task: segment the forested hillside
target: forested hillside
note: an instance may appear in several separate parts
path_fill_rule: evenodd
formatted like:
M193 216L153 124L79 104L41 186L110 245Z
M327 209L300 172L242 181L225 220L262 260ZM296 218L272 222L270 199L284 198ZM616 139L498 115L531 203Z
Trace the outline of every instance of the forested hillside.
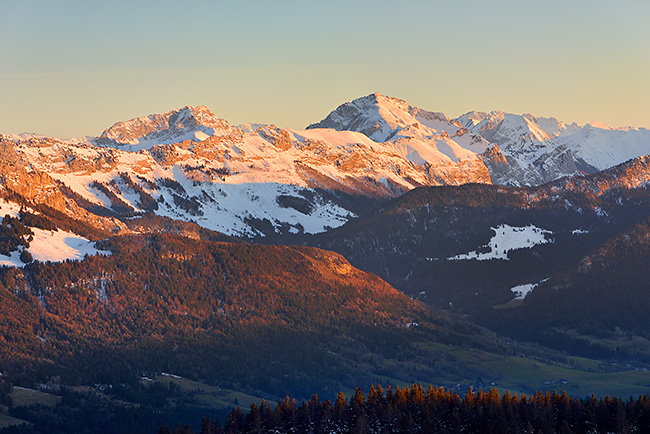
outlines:
M33 263L22 270L11 268L0 271L4 312L12 313L3 317L3 337L12 344L1 346L2 358L15 366L10 371L19 370L29 364L50 366L53 371L60 369L68 382L96 382L111 383L143 371L170 371L233 385L246 379L246 388L280 394L285 390L300 390L307 394L314 390L337 390L342 382L358 379L361 372L355 363L347 363L347 351L353 351L353 358L365 357L361 348L393 358L400 352L402 335L425 333L430 338L457 339L456 333L448 328L450 322L403 296L375 277L354 269L339 255L310 248L271 247L198 241L164 234L152 236L128 236L107 239L99 245L108 255L57 264ZM413 323L422 325L410 331L406 326Z

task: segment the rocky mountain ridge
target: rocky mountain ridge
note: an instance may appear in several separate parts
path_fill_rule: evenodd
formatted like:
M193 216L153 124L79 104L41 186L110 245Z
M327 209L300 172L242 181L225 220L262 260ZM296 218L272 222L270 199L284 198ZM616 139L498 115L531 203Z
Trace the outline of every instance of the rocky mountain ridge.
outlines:
M97 145L121 148L133 151L134 150L147 149L154 145L169 144L187 140L202 141L214 135L224 135L229 133L232 129L228 122L217 117L205 106L187 106L177 110L170 111L162 114L154 114L117 123L106 130L97 138L91 141Z
M530 114L518 115L501 112L469 112L454 120L474 134L478 134L499 147L511 168L510 172L493 173L493 182L498 184L521 185L537 185L580 172L594 173L647 154L650 137L650 131L644 128L614 128L601 123L591 123L580 127L577 123L568 124L554 118L536 117Z

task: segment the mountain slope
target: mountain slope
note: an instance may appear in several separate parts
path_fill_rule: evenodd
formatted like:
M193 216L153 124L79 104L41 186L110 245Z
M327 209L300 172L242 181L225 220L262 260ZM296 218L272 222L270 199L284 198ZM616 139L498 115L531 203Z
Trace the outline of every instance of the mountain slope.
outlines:
M647 363L650 358L650 337L647 318L649 294L647 284L650 277L646 264L650 257L650 221L646 218L620 232L595 248L582 251L580 257L537 284L518 307L502 310L501 315L489 318L489 326L500 333L509 335L517 339L530 340L590 357L614 360L624 360L632 366L640 367L639 361ZM518 323L516 329L511 326Z
M462 147L454 143L461 158L449 157L428 144L402 137L395 143L377 143L361 133L323 129L289 130L264 125L254 130L232 128L205 109L187 107L180 110L119 123L107 131L95 142L103 145L65 143L51 139L3 140L8 152L18 155L28 173L43 173L52 178L53 190L61 190L57 197L95 214L107 216L128 216L143 212L184 219L228 234L252 237L279 234L315 233L342 224L351 216L361 211L368 199L350 199L361 196L372 200L393 197L420 185L474 182L489 182L489 173L479 158L465 158ZM429 140L445 144L451 139L438 133ZM209 129L211 135L197 138L196 133ZM16 190L23 195L24 184ZM190 139L170 144L164 142L183 140Z
M308 247L261 246L198 240L169 234L113 236L98 246L112 254L59 263L34 263L22 268L0 268L0 365L3 382L64 395L55 408L17 405L10 410L12 416L33 422L41 432L97 432L96 424L107 424L105 432L116 432L110 421L117 418L119 429L129 432L139 429L142 417L166 416L188 420L226 406L242 405L254 395L273 401L288 395L305 399L316 394L333 399L338 392L378 384L430 383L456 391L495 386L529 394L555 383L569 384L571 395L616 393L622 396L643 393L643 376L620 364L604 364L498 338L478 326L434 311L404 295L376 277L354 268L338 254Z

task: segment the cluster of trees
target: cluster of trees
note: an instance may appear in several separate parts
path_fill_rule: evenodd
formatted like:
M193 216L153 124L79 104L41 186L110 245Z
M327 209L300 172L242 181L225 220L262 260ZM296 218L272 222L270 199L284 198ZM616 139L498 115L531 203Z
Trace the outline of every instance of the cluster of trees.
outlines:
M7 406L11 406L13 402L10 394L13 390L13 385L11 383L1 376L0 377L0 404Z
M290 433L318 434L322 433L359 434L420 433L424 434L463 433L487 433L578 434L614 432L619 433L650 432L650 400L647 395L626 401L611 397L578 399L568 397L565 393L549 392L518 396L507 392L502 395L495 389L488 391L470 391L462 398L452 391L431 387L425 391L420 384L409 387L384 390L379 386L373 386L365 397L360 389L348 400L340 393L335 402L319 400L317 396L300 404L288 398L279 401L274 408L263 401L260 405L254 404L246 414L239 408L231 411L225 419L223 427L217 419L203 418L200 434L223 434ZM172 429L162 425L158 434L188 434L192 432L191 427L178 425Z
M23 223L20 219L5 215L2 219L0 226L0 254L9 256L12 252L17 250L21 246L25 248L29 247L29 243L34 234L32 230Z
M127 203L123 200L113 191L108 187L110 186L114 188L116 184L113 179L108 186L101 182L93 181L90 185L101 192L110 200L111 204L111 210L120 215L128 216L132 216L134 212L134 208Z
M126 185L139 195L139 201L137 204L138 207L143 210L152 212L158 209L158 204L154 198L141 187L138 183L134 181L128 173L120 173L119 176Z
M159 216L152 213L145 213L135 219L127 219L123 222L132 230L139 233L167 233L173 235L179 235L198 240L215 241L221 241L233 243L244 243L240 239L236 238L204 228L195 223L186 221L173 219L169 217Z

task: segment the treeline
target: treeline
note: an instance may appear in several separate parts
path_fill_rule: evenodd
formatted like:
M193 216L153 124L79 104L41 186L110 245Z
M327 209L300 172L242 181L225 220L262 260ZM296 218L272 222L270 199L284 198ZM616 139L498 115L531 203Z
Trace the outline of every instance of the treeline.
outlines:
M425 391L420 384L409 387L383 390L380 386L373 386L365 397L360 389L348 400L341 392L333 404L330 400L322 401L316 396L300 404L288 398L281 400L273 407L263 401L260 405L253 404L247 414L238 408L231 411L222 425L217 419L204 418L201 424L200 434L310 433L366 434L421 433L425 434L462 433L529 433L534 434L561 433L566 434L650 432L650 400L647 395L625 401L618 398L598 398L576 399L555 391L518 396L507 392L502 395L495 389L475 392L471 390L462 398L452 391L431 387ZM159 434L188 434L193 432L189 426L170 428L164 425L159 430Z

